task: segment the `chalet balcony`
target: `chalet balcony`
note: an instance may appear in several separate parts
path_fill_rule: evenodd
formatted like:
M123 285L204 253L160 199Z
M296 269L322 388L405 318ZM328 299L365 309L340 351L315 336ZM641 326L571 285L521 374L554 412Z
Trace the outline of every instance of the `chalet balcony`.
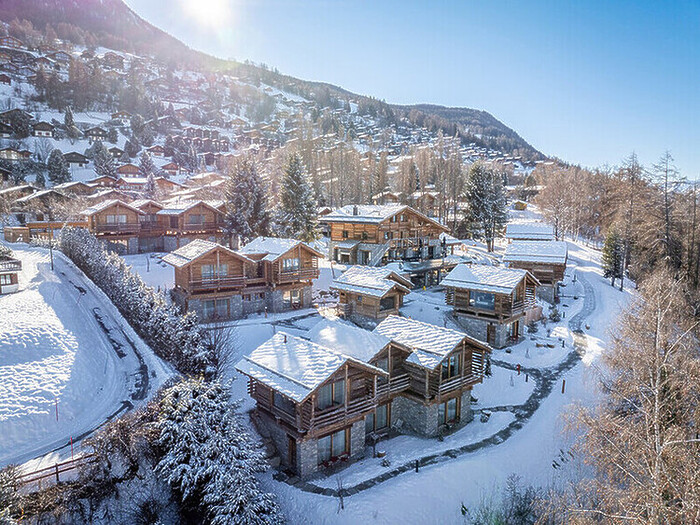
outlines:
M150 221L146 221L140 223L141 232L148 233L162 233L164 229L162 224L158 222Z
M472 373L470 373L463 376L459 376L441 381L439 383L431 383L429 391L431 396L445 395L460 388L469 387L479 383L482 379L481 375Z
M379 398L398 393L409 389L411 381L410 377L406 374L402 374L391 378L387 381L377 383L377 397Z
M346 405L340 405L336 407L322 411L316 410L313 416L306 410L302 415L301 421L305 428L319 428L329 426L361 415L370 411L376 403L376 398L372 396L367 396L349 401Z
M280 284L315 279L319 277L319 268L305 268L294 271L273 272L273 281Z
M0 272L17 272L21 271L22 267L22 261L15 259L11 259L7 260L0 260Z
M189 291L194 293L199 292L206 292L230 289L240 289L247 285L247 278L243 276L228 276L224 277L196 280L190 280L188 284Z
M218 231L223 228L223 224L219 222L206 222L202 223L190 224L185 224L179 229L183 232L209 232Z
M141 228L141 224L137 222L135 223L126 223L104 224L99 224L95 226L95 231L99 233L138 233Z

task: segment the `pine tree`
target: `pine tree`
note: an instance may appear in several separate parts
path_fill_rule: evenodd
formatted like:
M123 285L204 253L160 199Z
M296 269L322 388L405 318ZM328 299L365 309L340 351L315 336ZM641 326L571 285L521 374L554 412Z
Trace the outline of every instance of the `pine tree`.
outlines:
M155 177L152 172L147 175L147 180L144 189L144 196L149 199L155 199L157 192L157 187L155 181Z
M118 140L118 132L116 128L115 127L111 127L108 131L107 139L109 143L116 144Z
M100 141L94 148L93 164L95 173L99 176L106 176L114 178L118 178L116 169L116 165L112 156L106 147Z
M54 149L49 156L47 163L47 167L48 177L52 184L52 185L56 185L68 182L72 179L70 168L62 153L59 149Z
M465 196L468 203L468 210L466 219L474 236L485 240L488 251L493 251L493 244L498 231L504 227L507 221L507 202L502 174L480 162L476 162L470 167L466 183Z
M73 113L72 108L71 106L67 106L65 110L64 117L64 124L67 130L68 129L72 127L75 126L74 116Z
M622 279L624 264L624 244L616 229L611 229L606 236L602 252L601 260L602 264L603 274L604 278L611 278L611 286L615 286L615 280L618 278ZM620 286L622 287L622 281Z
M263 181L258 172L254 159L244 159L229 167L229 178L227 183L226 194L227 209L226 222L228 234L236 238L236 243L244 242L255 236L268 234L270 218L267 208L267 196Z
M46 182L44 174L42 170L38 170L36 174L34 183L37 187L41 188L45 188Z
M139 176L144 177L155 174L156 170L156 167L152 159L151 155L149 151L145 150L140 156L139 167Z
M289 158L281 183L280 207L278 215L278 223L284 236L295 238L308 242L317 239L317 209L312 188L300 156L294 152Z

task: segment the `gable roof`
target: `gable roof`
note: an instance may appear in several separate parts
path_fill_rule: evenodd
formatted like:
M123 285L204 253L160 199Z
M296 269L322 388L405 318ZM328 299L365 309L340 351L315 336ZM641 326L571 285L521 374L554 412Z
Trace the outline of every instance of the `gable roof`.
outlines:
M448 231L447 227L406 205L396 204L387 204L385 205L347 205L336 210L324 217L324 222L342 222L379 224L395 215L407 210L415 214L425 221L429 222L446 231Z
M374 332L381 334L406 347L412 352L407 361L429 369L433 369L438 366L449 353L458 345L466 339L482 347L489 349L488 345L469 337L464 333L408 318L390 315L375 328Z
M164 205L154 200L150 199L138 199L131 202L131 205L137 208L141 209L147 205L154 205L159 208L162 209L164 208Z
M462 289L475 290L488 293L511 294L518 284L528 275L538 284L540 283L530 274L526 270L487 265L476 264L472 265L462 264L458 264L441 282L441 286Z
M411 282L394 271L390 269L381 267L357 266L353 266L332 282L331 288L351 292L381 297L396 287L405 293L410 293Z
M325 256L304 242L294 239L286 238L264 237L261 236L254 239L237 251L243 255L260 254L265 254L262 260L270 261L274 261L295 247L301 245L312 252L320 258Z
M115 199L111 199L96 204L87 208L80 213L80 215L90 216L109 208L114 205L120 205L129 209L141 215L145 214L143 211L131 205L119 200Z
M554 230L553 226L543 223L528 222L530 223L507 223L505 235L507 239L536 240L554 240Z
M378 374L386 376L386 372L354 358L307 340L282 332L278 333L244 357L234 366L238 371L263 383L289 398L299 403L307 399L309 395L345 364L349 362Z
M568 244L564 241L515 241L507 246L505 254L503 258L504 262L528 262L558 264L566 264L568 253Z
M220 244L201 239L196 239L170 253L166 254L161 260L177 268L181 268L189 264L195 260L217 249L220 249L240 259L243 259L248 262L254 263L255 262Z
M199 205L202 205L218 213L222 213L214 205L202 200L197 200L195 201L183 201L179 203L173 203L169 202L165 203L165 207L156 213L159 215L179 215Z
M307 337L314 343L331 348L337 351L365 362L368 362L390 343L390 339L381 334L363 329L349 322L340 319L332 320L324 318L309 330Z

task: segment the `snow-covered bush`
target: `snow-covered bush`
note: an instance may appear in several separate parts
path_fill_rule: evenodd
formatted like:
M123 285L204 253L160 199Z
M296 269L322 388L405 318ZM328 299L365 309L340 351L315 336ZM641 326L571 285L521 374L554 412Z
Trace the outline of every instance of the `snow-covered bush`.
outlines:
M0 244L0 260L7 259L11 258L13 254L13 251L7 246L3 244Z
M121 257L105 250L96 238L86 230L81 228L65 228L60 237L60 249L66 255L107 295L134 329L151 347L156 354L174 365L177 370L186 374L207 374L216 370L216 351L208 342L204 331L199 325L195 314L190 313L183 315L176 306L167 303L161 295L143 282L139 275L132 272Z
M266 524L281 523L282 516L272 495L261 491L255 474L266 470L267 466L261 446L246 428L236 410L239 405L230 403L230 392L217 381L209 382L197 379L186 379L166 390L162 398L159 423L160 433L158 444L165 453L155 469L181 495L183 507L202 508L213 525L236 524Z
M549 320L553 322L557 322L561 321L561 315L558 309L555 306L550 309L549 316Z

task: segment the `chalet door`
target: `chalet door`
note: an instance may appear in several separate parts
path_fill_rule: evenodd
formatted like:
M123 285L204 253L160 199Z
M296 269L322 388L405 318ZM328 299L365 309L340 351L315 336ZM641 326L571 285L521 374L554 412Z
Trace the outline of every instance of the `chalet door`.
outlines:
M518 339L519 331L519 321L514 321L511 325L510 338L514 340Z
M487 326L487 343L491 345L495 345L495 326L494 326L490 324L488 325Z
M291 468L296 470L297 457L296 452L296 441L294 437L288 435L288 463Z
M170 219L170 227L174 229L177 229L178 227L178 217L176 216L171 216Z

